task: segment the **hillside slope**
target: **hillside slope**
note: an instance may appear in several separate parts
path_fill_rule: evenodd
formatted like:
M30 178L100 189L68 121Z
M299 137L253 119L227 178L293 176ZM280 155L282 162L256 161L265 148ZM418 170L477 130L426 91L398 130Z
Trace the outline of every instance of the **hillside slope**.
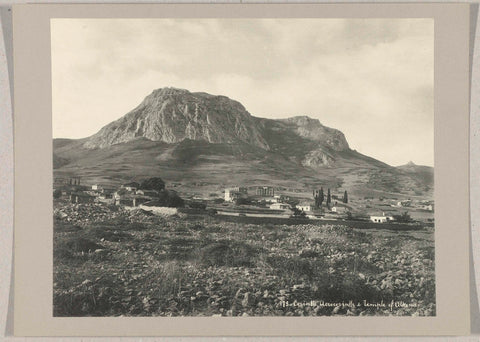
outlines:
M269 185L297 192L319 187L343 188L358 194L377 192L411 195L432 195L433 180L424 169L393 167L350 149L344 134L338 130L323 126L318 120L303 116L277 120L254 117L238 102L223 96L216 96L204 93L192 93L186 90L173 88L162 88L154 91L136 108L119 119L107 125L91 137L76 140L54 139L53 145L55 177L81 176L85 182L101 182L115 184L144 177L160 176L183 192L217 192L230 185L241 184L250 186Z

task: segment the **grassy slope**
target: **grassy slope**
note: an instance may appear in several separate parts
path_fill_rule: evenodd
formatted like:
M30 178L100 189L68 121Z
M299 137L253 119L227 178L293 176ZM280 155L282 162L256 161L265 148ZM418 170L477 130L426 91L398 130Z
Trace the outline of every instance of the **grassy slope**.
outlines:
M213 192L221 192L225 186L237 184L258 185L270 185L283 188L304 190L310 194L311 188L324 187L348 189L351 194L368 195L373 191L380 195L402 192L409 196L419 189L423 190L422 181L409 174L354 151L336 152L335 167L326 167L315 169L303 167L301 162L306 150L313 147L312 143L306 140L300 143L297 136L284 131L268 134L272 150L267 151L244 144L210 144L205 142L185 140L181 143L173 145L141 139L126 143L114 145L108 148L89 150L82 147L84 140L54 140L54 175L57 177L80 176L86 184L101 183L117 184L134 179L156 176L161 176L168 184L177 183L179 191L200 193Z

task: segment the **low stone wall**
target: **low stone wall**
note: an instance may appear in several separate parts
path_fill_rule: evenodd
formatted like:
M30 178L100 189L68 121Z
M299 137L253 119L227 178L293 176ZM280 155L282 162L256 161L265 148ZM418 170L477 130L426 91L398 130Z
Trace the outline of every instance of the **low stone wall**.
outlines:
M177 208L165 207L156 207L146 206L142 204L136 208L144 209L143 210L151 212L156 215L163 216L170 216L178 214L178 210Z

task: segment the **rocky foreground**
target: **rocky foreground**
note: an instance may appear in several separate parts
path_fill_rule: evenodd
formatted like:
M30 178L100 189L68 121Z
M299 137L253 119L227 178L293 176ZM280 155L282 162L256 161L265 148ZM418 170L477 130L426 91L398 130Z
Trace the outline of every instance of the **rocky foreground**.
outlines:
M97 204L74 205L56 203L54 241L54 316L311 316L340 315L361 316L372 315L427 316L435 315L435 297L433 231L429 229L414 232L374 231L360 231L338 225L305 224L291 225L261 225L223 222L218 218L206 216L161 218L138 210L130 211Z

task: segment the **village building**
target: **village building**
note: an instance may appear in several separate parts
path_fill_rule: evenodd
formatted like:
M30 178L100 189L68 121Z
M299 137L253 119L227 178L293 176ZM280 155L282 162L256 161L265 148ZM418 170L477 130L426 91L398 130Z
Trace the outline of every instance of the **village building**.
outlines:
M114 204L119 205L121 205L131 207L136 207L144 203L148 202L152 200L150 197L140 196L127 194L129 195L124 195L119 198L115 198Z
M115 200L112 193L108 194L105 194L101 193L96 197L96 201L101 203L110 204L115 204Z
M370 221L377 223L386 223L387 221L387 217L383 216L370 216Z
M100 191L101 196L102 195L103 195L107 196L112 197L114 192L115 192L115 189L113 188L105 188Z
M121 188L126 190L127 191L132 192L136 192L136 191L140 186L140 184L136 182L131 182L122 185Z
M423 210L429 211L433 211L434 209L434 205L432 204L426 204L428 205L424 205L420 208Z
M266 203L272 204L273 203L277 203L280 201L276 198L272 197L263 197L258 200L263 201Z
M72 192L70 195L70 202L73 203L93 203L95 199L95 197L83 192Z
M290 209L290 206L288 204L282 203L278 203L278 202L270 205L269 208L275 210L283 210Z
M338 214L344 213L348 210L347 209L346 207L338 206L333 206L331 209L331 211Z
M113 193L113 198L118 201L119 200L123 198L121 197L125 197L127 194L128 193L126 189L121 189Z
M98 193L103 193L108 192L112 193L116 190L115 188L102 185L99 184L95 184L91 186L91 191L94 191Z
M300 204L296 206L299 210L304 212L308 212L312 211L312 205L305 203L301 204Z
M370 216L370 220L371 222L380 223L384 223L389 222L394 220L394 217L389 215L385 215L385 213L382 213L382 215L372 215Z
M99 194L98 198L101 199L113 199L113 193L109 192L103 192Z
M225 201L227 202L231 202L239 198L246 197L248 193L247 188L245 187L232 187L230 188L226 188L225 191Z

